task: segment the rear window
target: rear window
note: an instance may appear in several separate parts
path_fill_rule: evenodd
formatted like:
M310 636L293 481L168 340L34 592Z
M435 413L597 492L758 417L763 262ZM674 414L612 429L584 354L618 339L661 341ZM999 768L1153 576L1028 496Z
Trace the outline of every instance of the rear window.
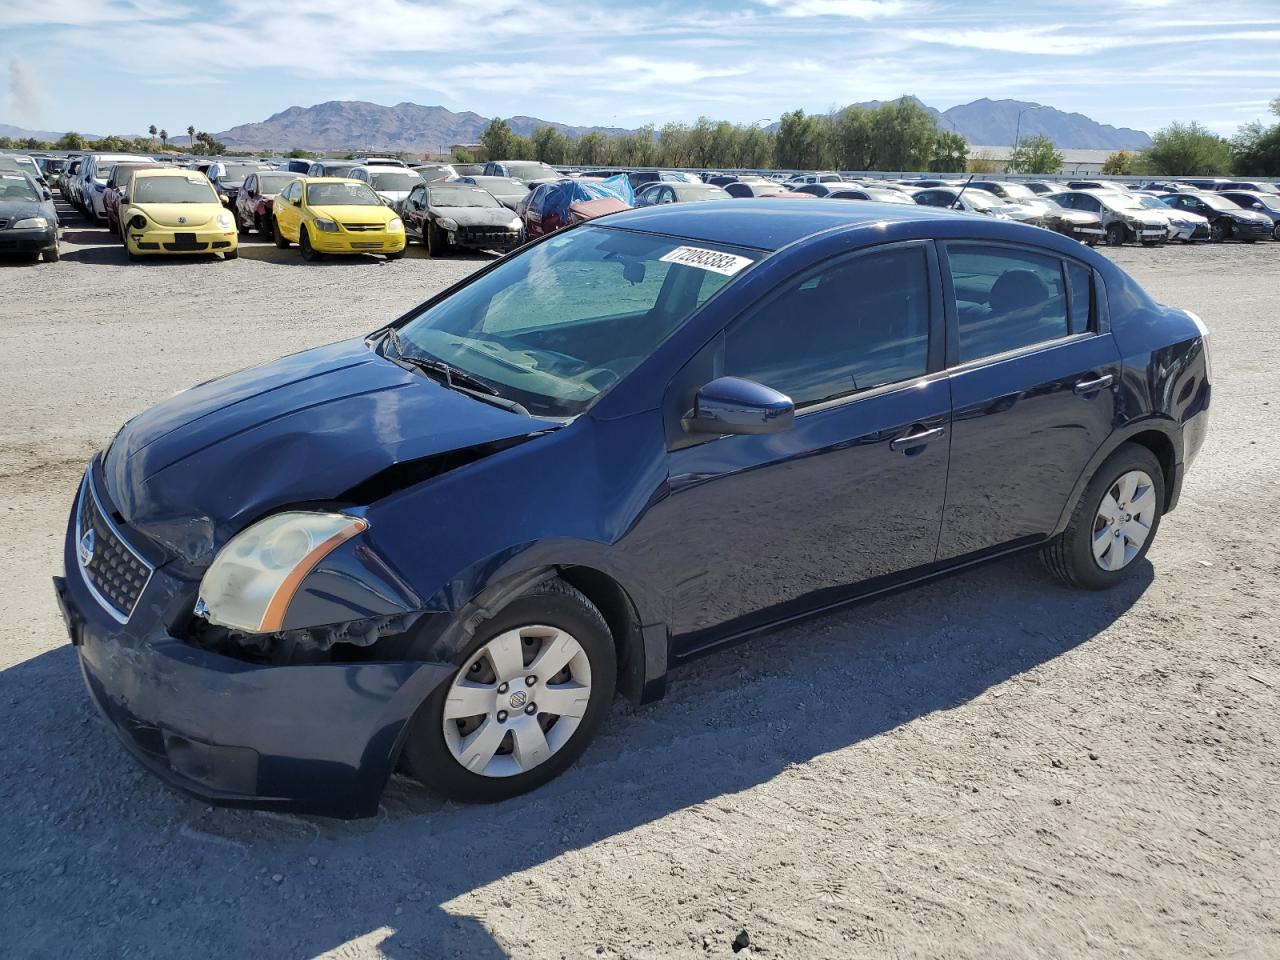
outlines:
M217 203L218 199L207 179L202 175L188 177L178 176L146 176L135 179L134 203Z

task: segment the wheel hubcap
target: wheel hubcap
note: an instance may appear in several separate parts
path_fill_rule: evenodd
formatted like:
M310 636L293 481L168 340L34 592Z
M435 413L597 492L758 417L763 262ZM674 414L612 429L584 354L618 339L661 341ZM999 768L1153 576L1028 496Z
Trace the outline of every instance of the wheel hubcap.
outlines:
M506 631L487 642L460 668L450 686L443 712L443 733L445 742L456 761L475 774L492 777L511 776L528 771L546 761L566 744L578 727L591 699L591 666L582 645L569 633L551 626L533 625Z
M1118 477L1102 498L1093 524L1092 551L1095 561L1101 569L1108 571L1120 570L1129 564L1141 551L1148 538L1155 519L1157 507L1153 480L1145 471L1133 470Z

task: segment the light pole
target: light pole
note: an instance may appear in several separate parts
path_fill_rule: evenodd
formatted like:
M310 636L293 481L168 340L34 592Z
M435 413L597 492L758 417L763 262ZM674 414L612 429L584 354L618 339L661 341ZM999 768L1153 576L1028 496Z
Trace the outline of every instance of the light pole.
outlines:
M1014 149L1016 150L1020 142L1020 127L1022 116L1027 112L1041 109L1045 109L1045 105L1032 105L1034 106L1025 107L1020 110L1017 116L1017 120L1015 130L1015 134Z
M773 118L762 118L755 121L750 125L755 127L762 123L766 123L771 122Z

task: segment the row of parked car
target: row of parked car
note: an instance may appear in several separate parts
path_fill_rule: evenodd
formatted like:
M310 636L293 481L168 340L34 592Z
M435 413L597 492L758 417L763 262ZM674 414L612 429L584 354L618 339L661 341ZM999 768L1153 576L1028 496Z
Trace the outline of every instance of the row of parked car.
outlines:
M1135 186L1108 180L900 179L853 179L834 172L809 172L792 176L661 170L605 169L567 172L537 161L498 160L481 164L409 163L390 157L269 162L226 158L195 159L99 153L37 160L0 154L0 173L9 173L0 190L35 194L27 201L48 207L10 223L44 218L47 234L22 249L56 260L56 217L50 194L53 179L65 200L93 221L111 229L133 258L162 253L221 253L227 260L237 257L239 237L254 232L283 248L296 245L308 260L330 253L371 252L398 259L410 241L420 242L436 257L461 249L505 251L568 225L633 207L742 198L824 199L933 206L1047 228L1086 243L1159 245L1168 242L1280 239L1280 187L1270 183L1216 179L1151 182ZM19 191L17 175L33 181Z

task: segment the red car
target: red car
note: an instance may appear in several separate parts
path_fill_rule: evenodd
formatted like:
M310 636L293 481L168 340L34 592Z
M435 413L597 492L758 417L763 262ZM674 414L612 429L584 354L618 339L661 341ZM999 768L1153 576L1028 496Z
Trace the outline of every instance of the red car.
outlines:
M562 189L564 181L540 185L517 205L516 212L524 224L526 239L532 239L584 221L632 208L625 201L612 197L584 200L574 200L566 204Z
M164 165L152 162L131 164L116 164L109 173L103 197L103 205L108 228L119 237L122 233L118 220L118 212L123 193L127 193L132 177L133 172L139 169L156 169Z
M233 207L233 212L239 233L246 233L254 229L267 240L273 237L272 219L274 198L291 182L302 175L289 171L262 171L249 174L237 194Z

